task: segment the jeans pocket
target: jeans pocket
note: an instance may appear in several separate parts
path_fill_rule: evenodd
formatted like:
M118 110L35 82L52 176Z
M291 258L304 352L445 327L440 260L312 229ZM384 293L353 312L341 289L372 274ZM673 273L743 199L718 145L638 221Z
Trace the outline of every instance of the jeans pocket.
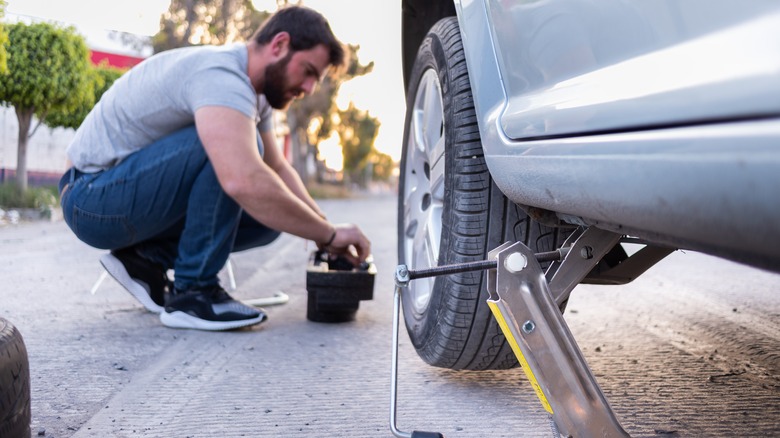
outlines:
M79 239L91 246L102 249L115 249L129 246L134 243L135 237L135 232L133 228L129 223L126 216L122 215L102 215L83 210L74 206L71 221L71 225L72 229Z

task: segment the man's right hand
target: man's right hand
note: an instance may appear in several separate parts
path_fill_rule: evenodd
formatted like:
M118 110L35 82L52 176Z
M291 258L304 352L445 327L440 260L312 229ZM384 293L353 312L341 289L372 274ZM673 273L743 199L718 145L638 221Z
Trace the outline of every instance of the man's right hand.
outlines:
M334 255L342 255L356 266L365 261L367 257L371 254L371 246L370 242L360 229L359 227L353 224L334 224L335 234L332 242L327 245L318 245L319 249L325 250Z

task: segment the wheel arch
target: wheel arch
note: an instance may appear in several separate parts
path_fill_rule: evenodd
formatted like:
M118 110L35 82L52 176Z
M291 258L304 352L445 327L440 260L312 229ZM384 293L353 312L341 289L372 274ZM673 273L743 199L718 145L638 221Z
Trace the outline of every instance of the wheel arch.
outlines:
M455 3L451 0L402 0L402 62L404 86L404 92L408 91L410 77L418 49L429 30L442 18L456 15Z

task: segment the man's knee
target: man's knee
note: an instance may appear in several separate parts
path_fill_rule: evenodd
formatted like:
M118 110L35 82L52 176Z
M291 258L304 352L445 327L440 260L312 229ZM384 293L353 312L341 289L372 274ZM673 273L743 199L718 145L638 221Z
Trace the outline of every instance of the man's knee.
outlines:
M246 212L242 212L238 230L232 251L235 252L268 245L277 239L281 234L281 232L269 228L250 217Z

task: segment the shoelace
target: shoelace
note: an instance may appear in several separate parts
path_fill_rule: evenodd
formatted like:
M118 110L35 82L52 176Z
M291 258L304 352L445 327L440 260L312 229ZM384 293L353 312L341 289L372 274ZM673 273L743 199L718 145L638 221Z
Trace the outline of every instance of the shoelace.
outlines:
M164 276L165 292L172 293L174 290L174 282L169 279L167 275L168 274L163 274Z
M203 289L203 293L208 294L211 298L214 303L219 303L232 300L232 298L221 286L217 284Z

